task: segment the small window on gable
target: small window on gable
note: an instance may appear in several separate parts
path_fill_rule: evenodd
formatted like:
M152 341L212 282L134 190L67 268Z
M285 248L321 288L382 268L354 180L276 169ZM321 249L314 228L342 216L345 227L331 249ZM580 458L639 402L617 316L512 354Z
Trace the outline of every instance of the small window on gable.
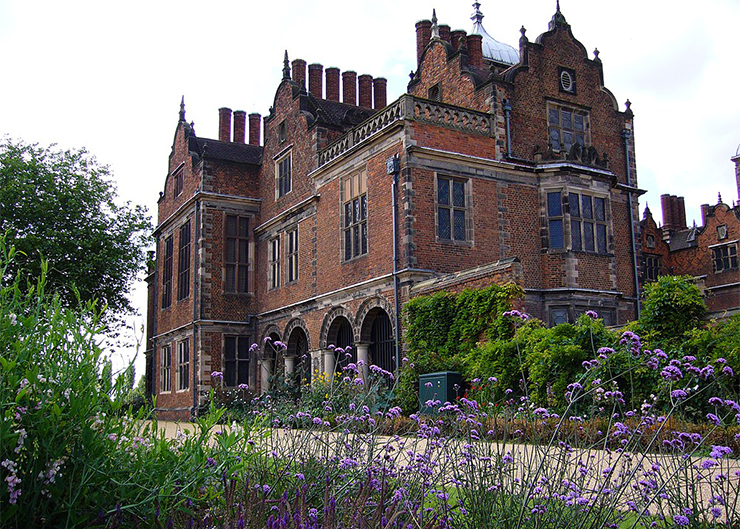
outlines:
M558 70L558 74L559 88L561 92L572 94L576 94L576 76L575 71L569 68L559 67Z
M174 175L174 197L178 196L183 192L184 184L184 173L181 167Z
M738 269L738 265L737 244L728 244L718 247L712 248L713 273L718 273L730 270L734 270Z
M566 151L570 151L574 144L578 144L582 147L586 147L590 145L589 112L580 109L559 105L555 103L549 102L547 106L548 118L548 126L549 144L553 151L557 152Z
M292 188L292 155L290 152L276 161L276 198L280 198L290 192Z
M435 101L441 101L442 99L441 89L441 85L442 84L438 83L429 88L428 93L428 99Z
M278 139L280 143L282 143L286 141L287 137L286 125L285 120L278 125Z
M718 240L723 240L727 238L728 236L728 232L727 225L721 225L717 227L717 232Z
M655 237L651 234L650 234L646 236L646 246L649 248L655 248Z

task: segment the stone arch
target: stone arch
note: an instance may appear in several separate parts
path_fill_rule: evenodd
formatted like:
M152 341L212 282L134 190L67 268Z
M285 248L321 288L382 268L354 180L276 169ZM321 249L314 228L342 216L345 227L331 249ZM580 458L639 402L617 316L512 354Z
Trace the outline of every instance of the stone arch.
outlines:
M285 361L286 365L286 381L290 378L298 383L299 387L303 387L304 384L310 384L313 370L309 335L307 327L304 321L296 318L290 321L287 326L284 334L287 347L285 353L286 357Z
M342 306L336 306L329 311L324 318L321 329L319 347L326 348L333 342L329 341L336 337L331 335L330 333L335 330L332 326L334 325L336 320L341 317L345 318L350 324L352 331L352 341L355 342L357 336L355 320L349 310Z
M397 331L395 323L393 304L389 302L386 298L379 296L375 296L364 301L359 308L355 320L358 324L360 333L358 333L360 342L369 342L372 325L376 315L380 312L378 309L382 309L390 318L394 336L397 336Z
M286 326L283 335L285 339L285 343L289 346L288 350L290 353L290 345L291 335L295 329L302 329L305 335L307 341L308 349L311 350L311 340L309 331L307 326L303 319L295 318L290 320Z

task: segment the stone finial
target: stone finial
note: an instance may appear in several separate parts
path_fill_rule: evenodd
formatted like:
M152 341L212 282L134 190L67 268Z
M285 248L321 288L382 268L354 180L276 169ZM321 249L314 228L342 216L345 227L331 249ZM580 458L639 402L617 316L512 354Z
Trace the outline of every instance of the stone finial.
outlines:
M599 52L598 48L595 48L593 52L594 56L594 61L598 62L602 62L601 61L599 57L600 52Z
M432 30L431 37L432 41L434 39L439 39L440 37L438 22L438 20L436 14L436 9L433 9L432 24L431 30Z
M721 192L718 192L718 204L721 204L722 202Z
M634 115L632 110L631 109L631 102L628 98L625 103L625 107L626 107L625 113L628 117L632 117Z
M552 31L557 27L569 28L569 25L566 20L564 16L560 10L559 0L556 0L556 11L548 25L548 30Z
M179 121L184 122L185 122L185 109L184 96L183 94L180 105L179 117Z
M290 62L289 63L288 53L286 49L285 51L283 65L283 79L290 79L291 75Z
M474 12L472 16L471 15L471 20L475 23L482 23L483 16L484 16L480 10L480 3L477 1L472 4L474 8Z

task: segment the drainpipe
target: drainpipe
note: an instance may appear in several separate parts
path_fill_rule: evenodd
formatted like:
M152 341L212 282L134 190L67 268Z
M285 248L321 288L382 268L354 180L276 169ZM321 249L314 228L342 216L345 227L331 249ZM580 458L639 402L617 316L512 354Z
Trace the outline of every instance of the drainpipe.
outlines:
M397 204L396 190L400 171L400 160L397 154L386 160L386 169L388 174L392 176L392 213L393 235L393 269L394 291L395 327L396 328L395 345L395 353L396 367L395 371L396 381L399 378L401 365L400 352L400 344L399 291L398 268L398 233L396 204Z
M506 140L506 153L507 157L511 157L511 145L510 122L510 113L513 108L509 100L505 99L503 101L503 107L505 114Z
M633 197L631 189L628 193L628 201L630 224L630 232L633 267L634 279L634 284L636 296L635 307L636 305L636 315L639 320L640 314L640 296L638 270L635 236L635 231L633 209ZM631 136L630 130L625 128L622 132L622 137L624 141L624 146L627 183L630 188L632 187L631 167L629 145L630 136Z
M152 356L152 372L149 374L151 378L150 383L151 390L150 398L157 395L156 387L157 373L157 349L156 345L157 341L155 337L157 336L157 318L158 314L161 309L158 298L158 267L159 263L158 259L160 246L160 238L158 234L155 239L155 255L154 282L154 304L153 308L154 312L154 316L152 320Z
M193 404L191 412L191 418L195 418L197 413L198 401L198 394L199 390L198 385L199 378L198 373L198 364L197 335L198 329L197 325L198 317L197 299L198 289L198 249L200 230L199 200L195 200L194 207L194 225L193 250L193 281L192 292L193 314L192 360L193 370L192 376L193 382L192 388Z

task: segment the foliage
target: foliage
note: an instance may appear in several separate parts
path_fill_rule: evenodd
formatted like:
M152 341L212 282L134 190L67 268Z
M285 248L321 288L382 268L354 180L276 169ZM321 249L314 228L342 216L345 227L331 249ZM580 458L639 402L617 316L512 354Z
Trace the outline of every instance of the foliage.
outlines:
M85 303L96 299L100 307L107 307L106 317L134 312L127 295L145 260L144 250L149 241L151 225L143 207L119 203L109 167L100 164L84 149L63 151L6 139L0 145L0 233L7 232L9 242L19 250L14 261L6 264L9 277L21 274L20 286L25 288L26 283L40 277L42 258L50 263L45 273L46 289L59 294L62 306L76 306L79 298Z
M702 321L706 314L706 309L701 292L689 276L660 276L657 281L644 285L644 304L639 320L639 325L645 340L658 346L679 345L684 334L702 325Z
M502 286L493 285L482 289L465 289L460 294L438 293L428 296L418 296L405 304L404 309L408 361L401 371L396 401L407 413L418 410L418 374L448 370L463 370L465 358L481 340L504 339L512 334L512 326L502 315L511 305L513 299L521 295L521 288L513 284Z

